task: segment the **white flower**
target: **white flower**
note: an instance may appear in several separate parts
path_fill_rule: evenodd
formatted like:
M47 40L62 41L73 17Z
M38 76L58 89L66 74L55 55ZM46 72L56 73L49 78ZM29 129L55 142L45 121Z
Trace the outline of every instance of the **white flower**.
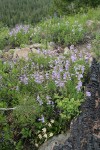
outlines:
M37 133L40 133L40 130L38 130Z
M47 134L42 135L46 138L47 138Z
M84 29L81 27L78 29L79 31L80 32Z
M75 32L74 28L73 30L72 28L72 32Z
M51 127L52 126L51 123L48 123L48 126Z
M54 120L52 118L50 122L53 123L54 123Z
M52 137L53 135L52 131L49 135L49 137Z
M35 145L37 148L39 146L36 142Z
M42 130L45 134L46 132L46 128L43 128Z
M38 135L39 139L42 139L42 135L40 134Z

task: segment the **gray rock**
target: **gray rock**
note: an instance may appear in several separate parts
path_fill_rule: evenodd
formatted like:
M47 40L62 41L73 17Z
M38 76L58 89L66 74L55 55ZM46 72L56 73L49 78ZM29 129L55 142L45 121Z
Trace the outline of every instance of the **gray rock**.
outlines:
M57 45L53 42L49 42L47 47L48 47L49 50L54 50L56 46Z
M32 47L31 52L34 54L38 54L40 56L44 56L44 55L41 51L41 50L33 48Z
M29 46L30 49L35 48L43 48L43 44L37 43L33 44Z
M69 55L70 53L70 49L67 47L65 47L64 50L64 55Z
M25 58L23 59L28 60L28 55L30 51L30 49L28 48L24 48L20 49L15 49L13 56L13 60L14 59L20 58L18 59Z
M69 131L65 134L60 134L56 136L53 137L47 141L42 145L41 146L39 149L40 150L53 150L54 146L62 144L64 144L64 143L70 136L70 132Z
M38 54L38 53L37 49L33 48L31 50L32 53L37 54Z

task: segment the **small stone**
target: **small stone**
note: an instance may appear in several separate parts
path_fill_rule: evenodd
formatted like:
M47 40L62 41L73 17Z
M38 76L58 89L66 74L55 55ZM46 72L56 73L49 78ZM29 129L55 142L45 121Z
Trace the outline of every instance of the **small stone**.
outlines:
M47 141L43 144L40 146L39 150L53 150L54 146L57 145L64 144L64 142L70 137L70 133L68 130L66 134L59 134L58 136L54 136ZM52 134L53 134L53 133L52 132Z
M31 52L37 54L38 53L37 49L33 48L32 47Z
M64 50L64 55L69 55L70 53L70 51L68 47L65 47Z
M43 48L43 45L39 43L36 43L29 46L30 49L34 48L38 49L36 48Z
M94 21L90 20L87 20L86 25L89 27L93 25Z
M57 45L53 42L49 42L47 45L48 50L54 50L56 46Z
M25 58L23 59L28 60L28 55L30 51L30 49L28 48L23 48L21 49L15 49L14 56L13 54L13 59L15 59L20 58L18 59Z
M34 48L32 48L31 51L33 54L38 54L39 56L43 56L43 53L41 52L42 51Z

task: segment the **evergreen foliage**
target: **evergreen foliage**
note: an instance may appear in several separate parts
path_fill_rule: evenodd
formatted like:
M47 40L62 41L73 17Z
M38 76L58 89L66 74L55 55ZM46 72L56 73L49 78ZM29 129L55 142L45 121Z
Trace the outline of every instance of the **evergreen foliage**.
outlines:
M54 7L53 11L57 13L59 15L64 15L68 14L66 15L79 12L83 10L84 7L84 10L87 10L88 7L93 7L94 8L98 6L99 4L100 6L100 0L94 0L96 1L92 0L81 0L83 1L79 0L54 0L53 3L53 9Z
M41 0L0 0L0 21L1 21L5 24L9 26L13 26L20 23L27 23L31 24L30 23L34 24L38 22L44 17L46 17L49 13L50 3L51 5L52 0L42 0L42 3Z

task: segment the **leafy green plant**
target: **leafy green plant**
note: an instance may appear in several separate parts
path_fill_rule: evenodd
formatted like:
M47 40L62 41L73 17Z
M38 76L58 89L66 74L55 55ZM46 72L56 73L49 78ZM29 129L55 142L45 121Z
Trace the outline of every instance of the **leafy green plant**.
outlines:
M65 18L60 18L50 19L47 21L44 22L46 23L41 23L40 25L35 28L34 29L34 34L32 36L33 41L37 40L38 38L38 42L42 41L40 40L41 38L43 42L43 39L49 41L54 41L55 43L64 44L75 44L80 41L84 38L84 35L86 31L86 29L84 25L85 22L80 23L79 19L77 19L77 22L73 17L73 19L69 17L70 18L63 17Z
M61 114L60 114L62 119L67 121L71 120L73 116L76 116L76 114L79 114L79 106L80 106L82 101L80 100L75 100L73 97L72 99L66 98L61 99L63 100L58 99L56 100L58 108L61 110Z
M16 25L17 24L24 23L28 23L35 24L41 20L49 15L49 10L52 3L52 0L43 0L41 4L41 0L32 1L30 0L12 0L14 1L8 0L10 1L4 0L5 1L0 0L0 14L2 14L0 18L1 21L2 19L2 22L10 27L12 27Z
M84 78L87 74L89 67L89 61L91 57L91 51L90 46L84 50L78 50L71 44L75 44L84 38L85 34L90 31L86 25L86 21L90 18L99 20L98 14L95 17L96 11L94 10L92 15L92 11L86 14L80 14L70 17L54 18L46 20L44 23L42 22L34 28L28 28L27 32L25 32L26 26L20 25L22 26L12 29L9 33L9 41L12 46L19 46L24 47L24 44L29 44L31 40L31 42L43 42L46 44L51 41L54 41L59 44L63 44L63 47L67 45L71 45L67 55L66 53L59 55L50 50L46 50L43 48L37 50L37 54L30 54L28 61L23 60L17 60L13 62L8 61L4 62L0 59L0 118L1 122L0 127L1 127L0 140L0 149L5 150L5 149L10 150L11 148L16 150L31 149L38 149L39 146L54 135L61 133L66 131L69 126L71 119L79 114L79 108L84 98L83 90L84 88L83 86ZM96 33L96 37L93 44L96 49L97 56L99 56L99 51L97 51L99 48L99 35L100 34ZM89 96L92 94L88 92Z
M8 28L3 26L4 25L0 25L0 48L1 50L9 43L7 42L9 30Z
M80 12L84 12L88 10L89 7L93 7L94 8L98 6L99 4L100 6L100 1L98 0L93 1L95 0L83 0L80 4L80 1L76 0L70 0L72 1L68 0L54 0L53 2L53 6L52 11L57 13L57 15L63 15L76 13Z
M81 103L83 98L82 87L83 76L87 71L90 52L89 50L79 51L75 50L73 44L70 48L69 58L66 54L60 56L52 55L50 50L46 51L42 49L40 55L36 54L30 55L28 62L22 59L17 61L13 63L6 62L5 64L0 61L0 97L1 101L0 103L1 107L6 107L1 111L11 111L11 113L3 114L1 115L2 121L2 129L4 126L3 121L6 120L5 128L4 133L6 137L5 138L6 146L8 142L16 149L25 149L29 143L30 150L32 148L37 149L43 142L47 140L54 135L59 134L57 133L65 132L71 119L75 116L79 114L79 107ZM8 134L11 129L11 133L9 139L8 138ZM88 59L85 62L85 56ZM4 142L1 146L4 147Z
M12 29L9 33L9 44L13 46L11 47L21 46L19 45L26 44L30 44L31 41L30 40L31 38L30 37L32 33L32 28L28 25L16 25L15 28Z

